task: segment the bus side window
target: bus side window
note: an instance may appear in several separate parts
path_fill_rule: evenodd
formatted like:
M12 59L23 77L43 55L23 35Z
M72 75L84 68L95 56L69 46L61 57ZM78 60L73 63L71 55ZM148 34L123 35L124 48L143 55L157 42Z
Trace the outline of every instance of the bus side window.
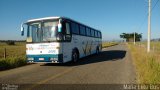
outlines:
M67 42L69 40L71 40L71 32L70 27L70 23L66 22L65 24L66 34L66 38Z
M86 31L85 26L81 25L80 26L80 34L82 35L86 35Z
M91 36L94 37L94 31L95 30L91 29Z
M72 34L76 34L79 35L79 25L77 23L71 22L71 26Z
M102 33L100 31L100 38L102 38Z
M90 27L89 29L87 26L86 31L87 36L91 36L91 34Z
M98 38L100 38L100 32L98 30Z
M98 32L96 30L95 32L95 36L97 39L98 35Z
M66 24L66 34L70 34L70 25L67 21Z

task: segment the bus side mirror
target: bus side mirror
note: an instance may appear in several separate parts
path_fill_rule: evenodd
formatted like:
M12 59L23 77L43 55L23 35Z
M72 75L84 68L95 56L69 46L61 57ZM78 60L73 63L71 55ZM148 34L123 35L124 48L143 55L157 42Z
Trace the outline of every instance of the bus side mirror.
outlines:
M24 36L24 28L22 23L21 26L21 36Z
M58 32L62 32L62 24L58 24Z

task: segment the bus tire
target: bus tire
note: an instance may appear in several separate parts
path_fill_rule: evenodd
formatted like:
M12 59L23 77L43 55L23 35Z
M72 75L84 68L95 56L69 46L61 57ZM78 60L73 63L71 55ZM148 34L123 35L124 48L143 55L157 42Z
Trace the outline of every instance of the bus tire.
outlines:
M78 51L74 50L72 54L72 62L75 63L79 60L79 56Z

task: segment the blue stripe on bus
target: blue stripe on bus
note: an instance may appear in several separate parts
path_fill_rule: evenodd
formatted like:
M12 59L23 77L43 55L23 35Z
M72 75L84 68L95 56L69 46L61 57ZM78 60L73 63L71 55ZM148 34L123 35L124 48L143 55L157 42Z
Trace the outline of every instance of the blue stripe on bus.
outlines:
M46 54L42 55L27 55L27 57L58 57L58 54L49 54L51 55L48 54L44 55Z
M27 58L34 58L34 60L32 61L37 62L53 62L49 59L52 58L57 58L59 63L63 63L63 54L53 54L49 55L48 54L44 55L27 55ZM39 58L44 58L44 60L39 60ZM27 60L27 62L30 61L32 60Z

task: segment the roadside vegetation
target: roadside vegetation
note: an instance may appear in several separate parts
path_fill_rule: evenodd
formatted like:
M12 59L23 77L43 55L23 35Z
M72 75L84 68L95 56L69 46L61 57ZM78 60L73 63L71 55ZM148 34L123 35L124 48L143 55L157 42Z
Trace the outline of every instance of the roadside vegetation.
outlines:
M151 51L153 52L160 53L160 42L158 41L153 41L155 42L151 42ZM141 47L147 48L147 42L138 42L137 45L139 45Z
M27 64L25 60L25 47L26 49L25 45L25 42L15 42L17 43L13 42L15 43L11 42L0 42L0 70L3 70L17 67L22 66Z
M118 42L103 42L102 44L102 48L106 48L111 46L118 45Z
M135 41L140 41L142 38L142 33L140 34L136 32L134 33L122 33L120 36L120 38L125 39L128 43L130 40L130 42L134 41L134 35L135 37Z
M135 46L133 43L129 43L128 45L129 49L130 49L134 64L136 68L137 79L138 84L160 84L160 49L157 49L160 48L160 42L152 42L152 46L153 46L153 44L156 49L157 47L156 51L151 50L151 52L149 53L147 53L146 48L147 47L142 45L145 45L144 41L143 43L137 43Z

